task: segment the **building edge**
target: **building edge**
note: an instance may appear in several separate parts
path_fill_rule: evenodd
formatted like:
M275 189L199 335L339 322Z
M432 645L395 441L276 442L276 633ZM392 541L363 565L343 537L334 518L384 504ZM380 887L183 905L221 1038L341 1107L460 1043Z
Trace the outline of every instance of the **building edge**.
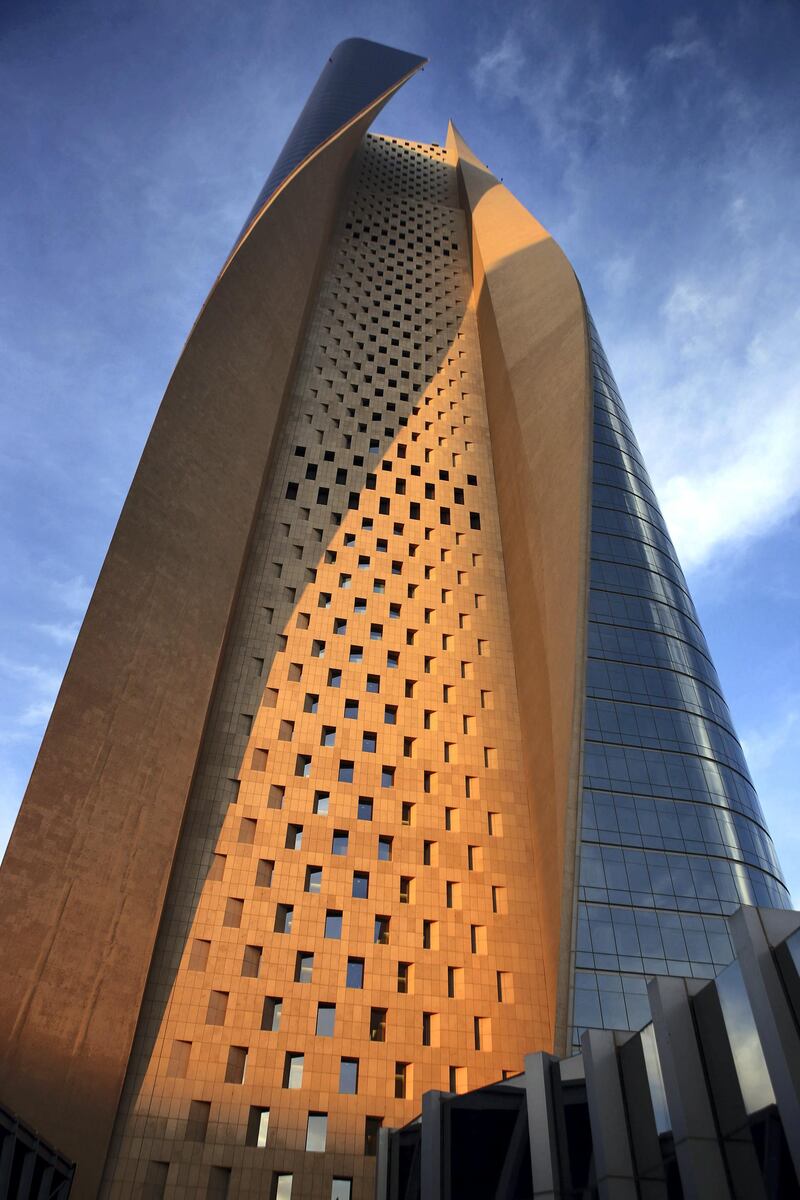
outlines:
M0 1002L0 1094L78 1166L73 1196L94 1197L99 1185L206 718L284 403L350 163L367 128L391 95L424 63L421 59L309 153L268 198L223 268L188 338L166 391L124 505L70 661L0 871L0 963L5 981Z
M447 151L458 169L459 185L470 232L473 282L495 472L534 845L533 870L540 912L552 1046L559 1054L566 1052L577 866L588 598L592 398L588 324L582 292L570 263L553 238L473 154L451 122L448 132Z

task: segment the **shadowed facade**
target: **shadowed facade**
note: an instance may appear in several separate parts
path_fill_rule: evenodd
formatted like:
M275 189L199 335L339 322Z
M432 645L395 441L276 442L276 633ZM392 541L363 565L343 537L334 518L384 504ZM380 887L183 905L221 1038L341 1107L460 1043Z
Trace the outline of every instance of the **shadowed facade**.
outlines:
M638 998L657 958L669 973L708 975L729 960L721 914L748 900L785 906L786 891L675 559L572 269L555 242L450 130L445 148L366 134L374 115L424 60L356 39L334 51L190 336L153 426L63 684L0 875L0 943L7 985L0 999L0 1097L77 1163L76 1196L265 1195L345 1199L370 1195L378 1127L405 1124L428 1089L464 1091L519 1071L525 1052L567 1048L571 1027L625 1028L648 1020ZM627 762L627 787L596 759Z

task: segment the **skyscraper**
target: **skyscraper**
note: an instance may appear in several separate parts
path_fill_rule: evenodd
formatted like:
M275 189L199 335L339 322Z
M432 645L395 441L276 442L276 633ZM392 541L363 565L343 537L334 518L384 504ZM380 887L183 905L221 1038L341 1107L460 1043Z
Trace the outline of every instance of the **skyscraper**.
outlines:
M463 1091L518 1071L526 1051L568 1047L581 1027L636 1028L647 1022L646 975L710 976L732 959L725 915L742 903L785 908L789 899L694 610L612 376L570 265L548 234L475 157L451 125L445 148L366 133L384 103L424 63L417 57L355 39L334 50L189 337L146 445L63 684L0 875L0 1097L77 1164L77 1196L369 1197L377 1129L409 1120L427 1089Z

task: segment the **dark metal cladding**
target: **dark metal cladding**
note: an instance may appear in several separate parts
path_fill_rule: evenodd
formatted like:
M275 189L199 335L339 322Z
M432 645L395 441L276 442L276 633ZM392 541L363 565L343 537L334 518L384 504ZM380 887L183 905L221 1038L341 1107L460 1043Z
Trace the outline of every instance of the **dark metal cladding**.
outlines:
M645 978L650 973L702 978L717 975L733 955L724 918L741 904L788 908L789 898L771 840L687 586L597 332L590 318L594 433L590 584L584 739L582 820L573 1002L574 1045L584 1028L639 1029L649 1018Z
M400 84L409 74L424 65L426 58L361 38L351 38L343 41L334 49L274 165L241 231L237 244L268 199L297 166L354 117L383 95Z

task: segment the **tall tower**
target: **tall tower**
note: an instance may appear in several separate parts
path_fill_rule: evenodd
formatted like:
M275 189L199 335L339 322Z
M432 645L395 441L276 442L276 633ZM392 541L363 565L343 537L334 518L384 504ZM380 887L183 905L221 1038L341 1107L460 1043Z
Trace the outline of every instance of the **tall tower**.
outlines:
M572 270L553 240L450 130L445 148L366 133L378 110L424 60L356 39L334 50L191 333L162 403L89 607L0 875L0 1098L78 1163L76 1196L202 1196L357 1199L371 1196L376 1130L409 1120L427 1089L471 1089L517 1071L526 1051L567 1046L583 1026L634 1028L646 1021L646 974L711 975L732 957L724 915L742 903L787 906L786 890L697 619L621 402Z

